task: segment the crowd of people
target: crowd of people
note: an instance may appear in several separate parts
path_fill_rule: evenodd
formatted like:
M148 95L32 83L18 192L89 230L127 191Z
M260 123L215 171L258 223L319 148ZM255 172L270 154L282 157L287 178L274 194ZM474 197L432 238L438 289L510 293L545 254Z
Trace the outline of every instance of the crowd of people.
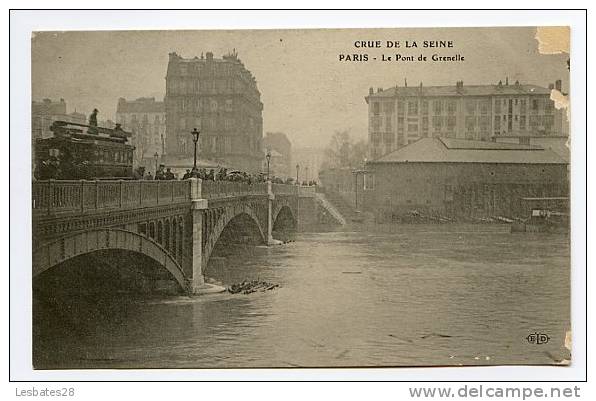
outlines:
M199 168L193 168L187 169L185 173L180 179L185 180L191 178L198 178L209 181L219 181L242 182L249 184L256 183L263 183L267 181L267 175L262 173L256 174L249 173L236 170L230 171L224 167L217 170L213 169ZM135 170L133 175L136 180L175 180L179 178L172 172L170 167L166 168L165 165L160 165L154 177L150 171L146 171L145 167L139 167ZM272 183L295 185L295 180L292 178L283 178L274 176L269 176ZM298 184L305 186L311 186L316 185L316 181L304 181Z

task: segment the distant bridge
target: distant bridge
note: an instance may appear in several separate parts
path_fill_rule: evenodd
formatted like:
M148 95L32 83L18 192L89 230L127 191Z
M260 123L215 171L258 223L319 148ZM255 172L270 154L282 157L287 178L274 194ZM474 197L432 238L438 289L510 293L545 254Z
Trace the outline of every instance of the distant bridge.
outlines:
M295 228L317 222L317 205L314 187L276 184L269 182L252 184L222 181L203 181L198 178L179 181L101 181L34 181L32 191L33 229L33 277L75 257L107 250L124 250L148 256L169 272L172 277L186 293L199 293L205 285L203 271L220 237L226 228L234 236L248 238L266 244L273 244L273 228L280 225Z

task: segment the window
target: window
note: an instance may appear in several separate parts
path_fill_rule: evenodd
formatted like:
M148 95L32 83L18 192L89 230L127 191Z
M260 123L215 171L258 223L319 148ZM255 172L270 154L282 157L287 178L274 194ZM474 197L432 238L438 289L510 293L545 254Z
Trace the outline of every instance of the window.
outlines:
M544 108L546 114L552 114L554 110L554 102L549 99L545 101Z
M436 131L441 131L442 127L442 118L439 116L433 116L432 120L433 122L433 130Z
M456 123L456 117L454 116L449 116L447 119L447 127L448 131L452 131L455 129Z
M404 118L402 117L398 117L397 121L397 125L398 131L403 131L404 129Z
M539 108L539 103L538 99L533 99L532 102L532 109L533 111L537 111Z
M501 104L500 99L496 99L494 105L495 110L495 114L500 114L501 112Z
M380 107L379 102L373 102L372 104L373 114L375 115L379 115L380 113Z
M544 115L544 126L547 131L549 131L553 128L554 122L554 116L550 115L546 115L545 117Z
M411 115L417 115L418 113L418 102L416 101L409 101L408 104L408 114Z
M387 114L392 114L393 112L393 102L384 102L383 105L383 112Z
M521 99L519 105L521 115L526 113L526 101L525 99Z
M408 132L410 133L419 131L418 130L418 124L408 124Z
M233 101L231 99L227 99L225 103L225 110L228 111L232 111L233 107Z
M501 119L498 115L494 117L494 130L500 130L501 123L500 125Z
M526 117L525 115L521 115L519 118L519 126L520 130L526 130Z
M218 104L217 100L213 99L210 102L210 109L212 112L216 112L218 108Z
M480 110L480 114L484 115L488 114L489 110L489 102L486 100L481 100L479 103Z
M484 132L488 132L489 130L490 121L489 116L481 116L480 118L479 116L479 121L480 131Z
M436 101L433 101L433 110L434 114L438 114L436 115L442 114L442 101L438 100L434 100Z
M397 106L397 108L398 114L403 115L404 113L404 102L402 101L398 101Z
M423 115L427 115L428 114L428 110L429 108L428 101L424 100L421 104L422 113Z
M380 117L379 117L376 116L371 118L371 122L372 130L375 131L379 131L380 129Z
M455 101L451 100L447 102L447 111L448 115L453 115L455 114L457 109L457 105Z
M363 182L364 190L374 190L375 178L374 174L370 173L365 173L363 176Z
M474 100L467 100L465 104L466 110L466 114L475 114L476 110L476 101Z
M519 143L523 145L530 145L530 138L528 137L520 137L519 139Z
M465 123L465 125L466 131L471 132L475 131L476 127L476 117L472 116L466 116Z

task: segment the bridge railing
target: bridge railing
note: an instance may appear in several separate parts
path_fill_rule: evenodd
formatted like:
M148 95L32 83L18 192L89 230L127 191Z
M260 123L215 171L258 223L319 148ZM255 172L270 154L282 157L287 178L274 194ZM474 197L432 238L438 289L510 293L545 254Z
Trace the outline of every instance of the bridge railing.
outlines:
M34 214L45 214L92 211L96 210L120 208L131 208L176 203L190 200L190 181L159 180L153 181L128 181L122 180L114 181L56 180L45 180L43 181L34 181L32 185L32 208Z
M201 183L201 197L209 200L254 195L267 195L267 183L254 183L250 184L242 182L218 181L203 180Z
M316 186L299 186L298 193L299 197L315 197L316 191Z
M298 191L298 186L294 185L284 184L271 183L272 188L272 192L277 195L296 195Z
M131 181L123 180L98 180L94 181L80 180L45 180L43 181L34 181L32 185L32 208L34 214L75 213L107 209L132 208L161 205L183 202L192 200L192 190L193 180L154 180L150 181L140 180ZM247 196L267 195L267 183L251 183L220 181L205 181L195 183L201 191L195 195L199 198L210 200ZM273 193L279 195L297 195L304 196L301 192L308 191L314 193L314 187L304 187L292 185L272 184Z

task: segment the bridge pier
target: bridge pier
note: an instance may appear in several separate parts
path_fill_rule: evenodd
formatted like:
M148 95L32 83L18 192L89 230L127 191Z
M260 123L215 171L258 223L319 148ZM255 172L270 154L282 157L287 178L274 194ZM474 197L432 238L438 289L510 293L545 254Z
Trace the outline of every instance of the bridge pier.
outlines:
M191 264L191 276L187 278L187 292L191 295L197 295L209 293L223 292L226 288L219 286L205 283L203 272L203 227L204 211L208 209L208 200L202 198L201 180L192 178L191 183L191 236L189 254L189 260Z
M273 226L273 202L275 199L275 195L272 189L272 183L269 179L267 182L267 189L268 199L267 204L268 208L267 231L267 237L266 241L268 246L277 245L281 244L282 242L273 238L272 236Z

